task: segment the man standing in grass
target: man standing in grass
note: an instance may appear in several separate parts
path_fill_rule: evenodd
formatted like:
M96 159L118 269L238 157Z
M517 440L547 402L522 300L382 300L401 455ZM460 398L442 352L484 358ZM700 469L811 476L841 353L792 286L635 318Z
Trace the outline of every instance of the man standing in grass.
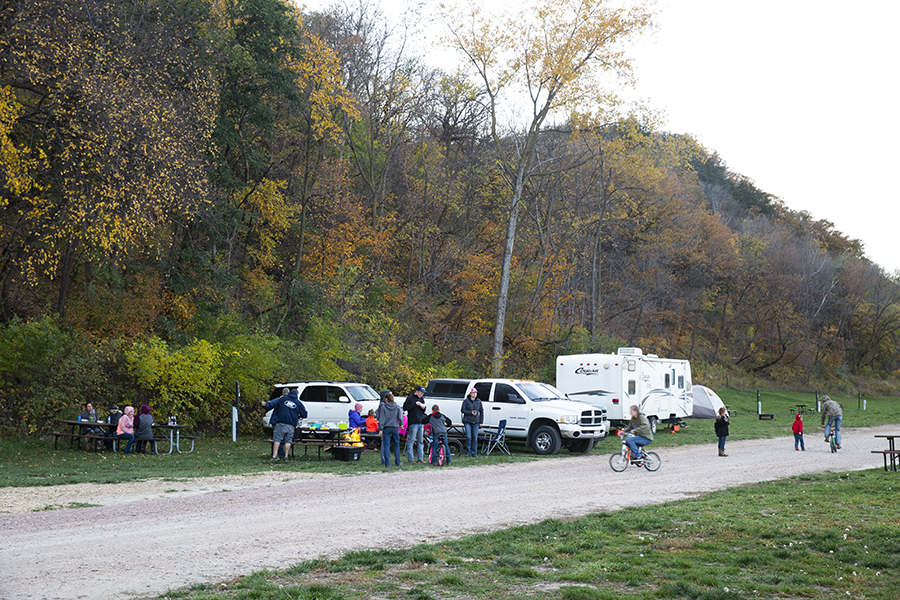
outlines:
M834 426L835 443L837 448L841 449L841 437L842 409L839 404L826 395L821 397L822 403L822 412L821 423L825 429L825 441L828 442L828 438L831 432L832 426Z
M307 412L299 400L296 389L290 390L284 387L282 397L261 403L266 410L273 409L269 424L273 426L273 453L271 461L275 462L279 460L278 456L280 445L284 443L284 461L290 460L290 450L293 440L294 429L298 424L300 418L306 418Z
M424 452L424 425L427 419L426 412L426 406L423 398L426 390L420 385L415 388L414 392L407 397L403 406L403 410L407 412L408 420L408 426L406 434L406 453L408 462L413 462L414 458L414 449L416 453L415 461L419 463L423 462Z

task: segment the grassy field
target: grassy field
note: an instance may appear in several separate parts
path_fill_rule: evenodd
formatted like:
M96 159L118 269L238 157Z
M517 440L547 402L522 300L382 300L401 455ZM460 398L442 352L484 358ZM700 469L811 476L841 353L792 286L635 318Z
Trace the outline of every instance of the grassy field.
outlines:
M455 598L595 600L676 598L714 600L753 598L857 598L895 600L900 596L900 506L897 502L898 474L874 470L840 475L807 476L715 492L693 499L594 515L571 521L550 520L533 525L403 550L352 552L335 561L310 561L281 572L264 571L214 586L205 585L166 594L162 598L193 600L270 598L332 600L353 600L361 598L432 600Z
M213 586L198 586L160 596L190 600L261 599L354 600L358 598L420 600L491 598L495 600L545 598L553 600L632 599L856 598L900 600L900 503L895 502L900 479L879 469L861 472L808 476L730 489L682 501L595 515L571 521L552 520L454 541L399 550L352 552L335 561L310 561L280 572L263 571ZM51 440L0 440L0 486L45 485L93 481L108 483L154 478L176 481L182 478L267 471L269 447L262 439L202 439L192 454L127 456L53 448ZM761 397L763 411L777 415L774 421L757 420L755 392L720 390L723 400L734 408L730 439L788 437L796 403L815 405L813 395L768 392ZM856 398L837 397L844 407L844 423L847 427L900 423L900 398L868 398L865 412L857 408ZM377 452L366 452L357 464L315 459L315 455L275 467L286 470L330 472L349 475L379 469ZM656 435L655 446L715 443L712 420L692 420L676 434L662 430ZM513 455L459 460L458 465L555 459L538 456L513 443ZM592 450L600 455L618 451L618 439L609 439ZM819 414L806 416L807 432L818 428ZM422 469L428 466L405 465L403 469Z
M271 469L268 459L271 447L260 437L243 437L236 444L225 438L205 438L198 441L195 452L189 454L157 455L126 455L70 449L66 440L60 440L60 449L53 450L52 436L44 439L0 439L0 487L68 484L89 482L112 483L157 478L172 480L194 477L254 473ZM756 392L725 390L718 391L724 402L735 409L730 430L729 440L790 436L795 404L816 404L812 394L787 393L766 393L761 396L763 412L775 414L774 421L760 421L756 415ZM872 426L887 423L900 423L900 398L868 398L866 411L858 410L856 398L834 397L844 406L844 427ZM348 475L380 469L378 451L366 451L359 462L348 463L331 460L327 452L320 462L313 449L308 456L273 468L285 470L335 473ZM658 447L715 443L712 420L688 419L688 425L675 434L662 427L653 444ZM459 460L457 465L549 460L555 457L539 457L519 443L509 444L513 452L511 458L495 452L491 457ZM620 449L619 439L613 437L597 444L592 453L610 454ZM810 412L805 419L808 436L818 427L820 415ZM405 465L405 469L425 469L427 465ZM557 457L569 456L563 449Z

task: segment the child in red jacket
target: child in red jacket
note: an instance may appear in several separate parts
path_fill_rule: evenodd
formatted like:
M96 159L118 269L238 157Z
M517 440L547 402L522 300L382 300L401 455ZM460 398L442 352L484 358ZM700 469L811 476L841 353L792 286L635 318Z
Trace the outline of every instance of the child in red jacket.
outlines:
M792 426L792 430L794 435L795 445L795 451L801 450L805 452L805 448L803 436L803 427L802 416L801 414L797 414Z

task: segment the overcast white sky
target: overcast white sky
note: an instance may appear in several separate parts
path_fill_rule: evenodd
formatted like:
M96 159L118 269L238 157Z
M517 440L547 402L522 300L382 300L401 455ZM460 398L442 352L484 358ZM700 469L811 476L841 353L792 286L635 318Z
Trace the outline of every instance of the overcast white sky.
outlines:
M850 3L831 0L659 0L659 31L634 48L639 92L653 106L667 111L667 131L692 134L706 147L719 153L731 170L752 178L760 189L779 197L790 209L809 211L815 218L830 220L838 230L865 243L867 255L888 271L900 270L900 190L893 182L900 161L900 0L858 0Z
M830 220L838 231L864 242L867 255L888 271L900 270L899 244L900 190L892 179L900 162L900 0L679 0L657 0L658 31L632 47L638 81L637 93L652 107L666 112L666 131L690 134L725 161L730 170L753 179L761 190L779 197L790 209L810 212L814 218ZM436 0L397 0L381 3L383 12L395 18L403 6L417 6L426 15L438 5ZM332 1L308 0L309 9L321 9Z

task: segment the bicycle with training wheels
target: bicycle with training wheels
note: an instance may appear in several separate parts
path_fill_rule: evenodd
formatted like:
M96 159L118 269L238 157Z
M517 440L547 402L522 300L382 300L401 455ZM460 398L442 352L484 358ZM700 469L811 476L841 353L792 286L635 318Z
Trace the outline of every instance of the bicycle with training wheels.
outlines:
M636 457L632 456L632 453L626 442L627 436L624 432L620 431L615 434L622 438L622 449L620 453L614 454L610 457L610 465L613 470L617 472L621 472L625 470L630 463L636 466L642 466L649 471L655 471L659 469L661 461L657 453L653 452L646 452L643 447L639 447L641 455Z

